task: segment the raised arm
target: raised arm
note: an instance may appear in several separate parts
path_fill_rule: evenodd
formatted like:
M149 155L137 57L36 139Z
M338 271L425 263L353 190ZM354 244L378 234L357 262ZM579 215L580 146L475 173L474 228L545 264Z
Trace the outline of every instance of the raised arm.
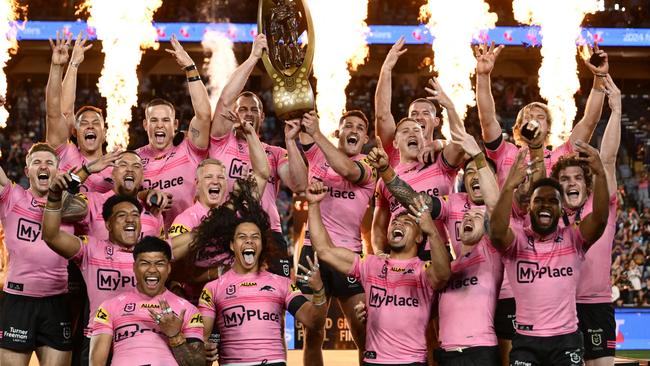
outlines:
M433 221L429 210L431 206L425 203L426 194L420 194L413 204L409 206L409 211L415 215L421 229L428 239L430 246L431 264L426 270L429 281L431 285L434 289L443 289L451 275L450 262L450 256L446 248L445 244L441 239L438 231Z
M491 90L491 80L490 76L497 58L504 46L502 45L496 47L493 41L490 47L486 44L478 45L474 47L475 56L477 60L476 77L476 98L483 138L485 142L491 142L496 140L502 133L501 127L497 119L494 99Z
M311 242L312 246L317 253L319 258L339 272L347 275L351 270L357 254L345 248L334 246L328 233L324 226L320 210L320 201L324 198L327 193L327 188L323 186L322 182L315 181L311 183L305 192L308 203L308 220Z
M7 176L3 168L1 166L0 169L0 191L4 190L5 186L6 186L12 183L11 182Z
M206 88L200 77L200 75L194 62L178 41L175 35L172 35L170 41L172 49L166 49L167 52L173 55L181 68L185 71L189 89L192 104L195 114L190 123L189 128L189 136L192 142L197 147L207 149L210 137L211 109L208 93Z
M304 115L301 123L304 128L306 134L313 140L323 153L328 163L336 173L340 175L350 182L355 183L365 181L368 176L372 175L372 171L366 171L362 166L351 159L342 151L337 148L321 131L319 127L319 119L315 111L312 111Z
M297 279L300 282L308 285L312 291L311 301L304 302L295 313L296 319L309 329L322 329L325 324L328 306L324 306L327 302L327 297L321 277L318 258L318 254L314 253L313 261L310 257L306 257L309 267L307 268L301 264L297 264L302 273L298 272ZM291 309L294 306L293 301L301 301L297 298L294 298L287 308Z
M611 112L602 140L600 151L601 158L605 172L610 196L616 193L617 189L616 170L616 162L618 150L620 145L621 133L621 115L622 111L621 92L614 83L610 75L606 75L604 84L606 92L608 95L608 100Z
M68 184L72 179L68 173L60 173L53 181L50 186L46 205L43 216L43 232L42 236L47 245L55 252L68 260L80 251L81 243L79 238L60 229L61 221L61 206L63 191L68 188Z
M605 95L604 80L607 75L609 70L608 57L606 53L598 48L596 43L593 49L586 45L583 46L583 50L580 54L585 65L594 75L593 85L586 104L584 114L581 120L576 124L572 130L569 140L573 144L578 140L589 142L601 116ZM593 65L590 60L592 54L598 54L602 59L603 63L599 65Z
M254 176L257 184L257 188L259 196L262 196L270 175L270 168L267 156L260 140L251 122L242 122L234 112L229 111L230 117L237 119L237 123L233 126L237 129L241 129L248 145L250 159Z
M86 45L87 39L87 35L85 36L80 32L75 41L73 46L71 58L63 80L61 102L62 114L70 132L74 127L74 122L76 91L78 67L84 60L84 53L92 47L92 44Z
M251 53L247 60L237 67L233 72L222 91L212 118L212 124L210 134L214 137L221 137L230 132L233 126L233 122L226 118L227 112L233 110L236 99L242 91L250 75L258 61L262 56L264 49L267 49L267 42L265 34L258 34L253 43Z
M502 188L495 207L491 215L489 215L489 236L492 243L495 248L501 251L505 250L514 242L514 235L510 227L510 215L512 208L513 194L515 189L523 182L526 177L526 166L524 163L524 158L527 153L527 149L520 149L517 154L516 159Z
M285 121L284 133L285 135L285 142L287 153L288 164L284 165L279 168L278 173L281 179L292 191L296 193L305 191L308 185L308 168L298 147L296 140L300 134L301 124L299 118Z
M392 84L392 70L396 64L400 56L408 50L404 48L405 41L405 37L401 37L392 47L388 53L382 66L376 88L375 99L375 129L376 133L387 146L392 144L396 127L394 118L391 112Z
M481 150L473 136L472 136L467 133L459 134L452 143L457 144L472 158L476 165L480 189L482 194L487 213L491 214L495 206L499 196L499 190L495 175L488 164L485 155ZM466 189L471 189L470 187L466 187Z
M426 99L437 101L442 107L446 109L449 122L452 139L458 139L460 135L466 133L464 126L458 114L452 101L446 94L435 78L431 78L429 81L430 88L424 88L431 95ZM464 158L464 150L457 144L449 144L442 149L442 154L446 161L452 166L457 166L461 164Z
M578 159L587 163L592 171L593 179L593 211L580 222L579 229L586 243L586 248L588 248L601 237L607 225L609 213L609 193L607 180L604 168L598 150L583 141L578 140L576 143L576 150L580 153L584 154L584 157L578 156Z
M64 119L61 107L62 82L63 70L69 58L68 51L69 45L71 40L69 36L66 40L58 31L55 43L50 38L50 44L52 48L52 58L48 80L45 93L46 105L46 142L55 148L67 142L70 135L71 131L64 123Z

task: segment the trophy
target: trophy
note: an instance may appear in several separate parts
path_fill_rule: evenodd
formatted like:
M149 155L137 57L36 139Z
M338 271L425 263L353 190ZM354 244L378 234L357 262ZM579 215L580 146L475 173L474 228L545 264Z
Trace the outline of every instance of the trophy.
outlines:
M283 120L301 117L304 113L314 109L314 95L309 80L312 69L315 41L312 20L305 0L260 0L258 11L258 33L263 33L267 36L268 50L261 58L267 72L273 81L273 99L276 115ZM299 39L306 30L308 42L304 44L299 43Z

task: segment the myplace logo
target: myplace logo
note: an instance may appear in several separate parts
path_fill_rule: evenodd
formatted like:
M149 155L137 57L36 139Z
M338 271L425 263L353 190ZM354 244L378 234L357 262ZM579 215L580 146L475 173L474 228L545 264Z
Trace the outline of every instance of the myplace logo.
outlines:
M419 307L419 300L418 298L387 294L386 289L374 286L371 286L370 293L370 307L377 307L393 305L393 306L408 307Z
M524 261L517 261L517 283L533 283L536 278L539 279L546 277L550 279L554 278L567 277L573 276L573 268L569 266L565 267L561 267L539 266L538 262Z

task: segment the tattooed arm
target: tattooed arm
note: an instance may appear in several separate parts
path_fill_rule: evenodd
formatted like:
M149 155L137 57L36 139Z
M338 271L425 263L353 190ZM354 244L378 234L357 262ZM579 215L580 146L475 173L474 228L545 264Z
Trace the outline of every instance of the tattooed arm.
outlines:
M189 339L180 345L175 347L171 347L172 352L174 357L176 361L181 366L204 366L206 361L205 358L204 344L202 340L194 339Z

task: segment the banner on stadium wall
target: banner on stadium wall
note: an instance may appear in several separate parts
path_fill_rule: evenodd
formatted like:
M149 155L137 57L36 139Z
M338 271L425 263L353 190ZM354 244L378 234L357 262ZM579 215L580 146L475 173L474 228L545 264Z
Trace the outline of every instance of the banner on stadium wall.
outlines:
M616 350L645 350L650 349L650 308L617 308L615 317L616 319Z
M158 41L169 41L172 34L176 34L181 42L201 42L204 33L209 30L213 30L223 33L234 42L251 43L257 32L257 25L244 23L154 23L158 34ZM81 31L88 33L90 39L96 39L96 33L94 27L88 27L85 21L28 21L24 22L20 21L12 23L10 35L15 35L18 41L55 39L57 30L64 30L64 34L71 34L75 36ZM583 28L580 38L576 40L577 44L598 42L601 46L644 47L650 46L650 28ZM393 44L403 35L406 39L406 44L431 44L433 36L425 25L370 25L367 39L369 44ZM540 46L542 38L539 27L531 26L512 26L510 27L497 27L493 29L482 31L474 35L474 42L494 41L498 44L518 46Z
M327 317L325 325L325 339L323 345L323 349L334 350L351 350L356 349L349 326L340 308L335 300L332 300ZM293 317L289 320L290 314L287 313L285 328L285 340L287 340L287 349L303 349L304 329L302 324L298 322L294 324ZM289 339L293 340L290 343ZM291 332L290 336L287 334Z

